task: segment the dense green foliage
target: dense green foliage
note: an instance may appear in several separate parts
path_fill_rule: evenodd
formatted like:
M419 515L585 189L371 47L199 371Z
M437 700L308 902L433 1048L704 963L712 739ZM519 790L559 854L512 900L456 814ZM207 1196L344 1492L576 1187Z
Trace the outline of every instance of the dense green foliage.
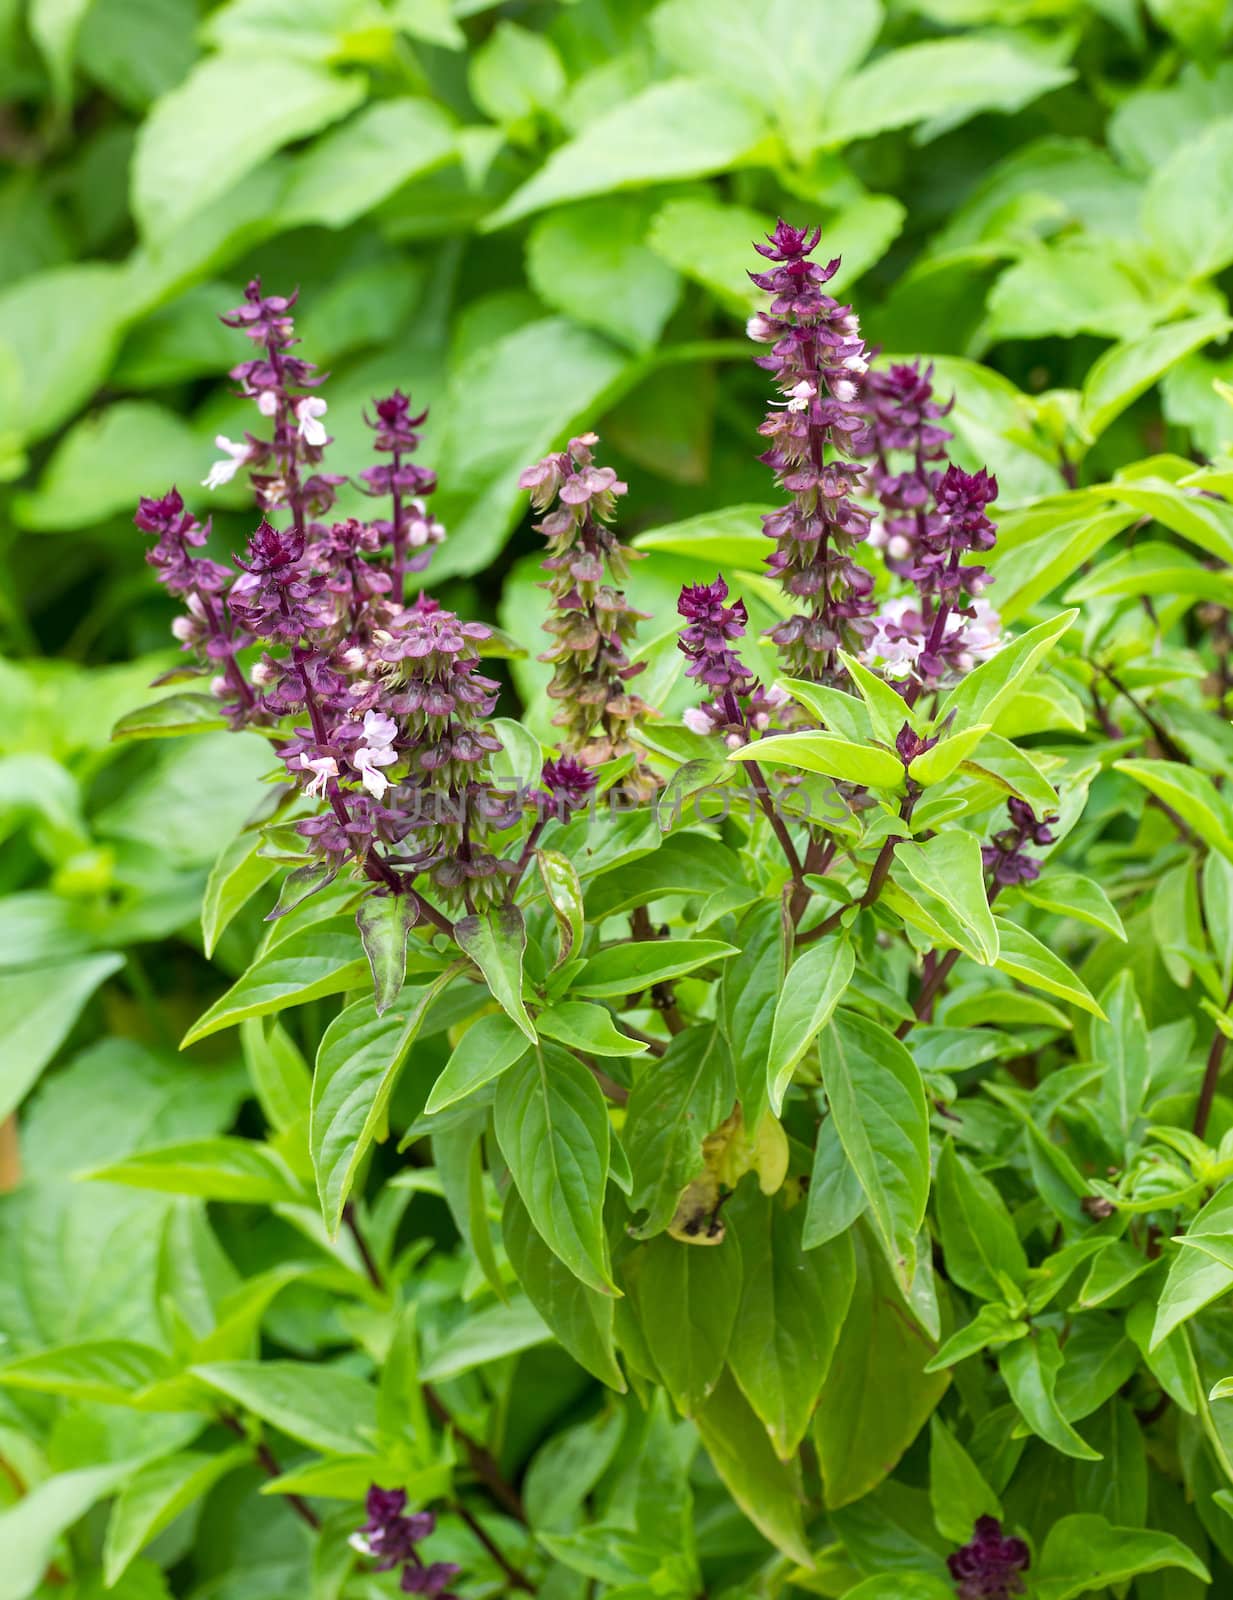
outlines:
M399 1587L351 1544L374 1482L439 1515L424 1559L459 1563L465 1600L532 1590L548 1600L848 1596L853 1600L952 1600L947 1559L988 1515L1031 1548L1026 1594L1192 1600L1233 1587L1233 1104L1218 1082L1233 1029L1233 739L1229 727L1233 538L1233 318L1233 15L1215 0L580 0L577 4L351 0L0 0L0 638L0 1112L20 1117L20 1160L0 1163L0 1600L375 1600ZM174 607L142 564L132 506L176 483L226 561L257 524L245 473L207 492L212 439L264 426L225 374L248 352L217 317L259 272L271 294L299 287L302 354L328 368L329 471L348 475L334 517L372 514L354 479L372 460L365 408L398 385L431 410L419 456L442 480L431 507L448 532L420 581L447 607L495 626L480 665L501 681L493 781L535 780L558 738L541 630L550 611L520 471L589 426L623 481L616 530L642 557L619 582L646 619L628 646L649 713L591 760L616 811L493 830L515 880L474 905L425 873L395 897L306 857L276 746L295 716L226 732L216 703L175 681ZM777 503L756 432L769 385L750 362L751 248L780 215L817 222L871 346L931 360L956 463L996 473L998 544L986 553L1002 648L902 701L883 673L837 657L827 684L794 678L764 635L794 609L767 571L759 515ZM746 667L796 705L758 755L776 803L727 806L751 754L681 721L702 696L678 647L677 593L720 571L749 608ZM1020 883L989 876L1008 797L1056 820ZM861 545L880 603L905 580Z

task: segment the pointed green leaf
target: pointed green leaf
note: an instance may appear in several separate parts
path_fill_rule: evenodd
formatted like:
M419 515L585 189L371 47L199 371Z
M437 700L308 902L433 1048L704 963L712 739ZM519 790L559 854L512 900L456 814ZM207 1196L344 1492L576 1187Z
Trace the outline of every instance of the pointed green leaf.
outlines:
M431 1003L461 969L459 962L426 984L405 993L397 1010L378 1018L369 997L353 1003L335 1017L322 1038L317 1054L310 1119L309 1141L323 1217L332 1237L337 1230L361 1161L386 1125L389 1102L396 1082Z
M772 1110L779 1116L794 1069L834 1013L854 972L855 957L847 935L837 932L808 947L796 958L786 975L775 1008L767 1066L767 1089Z
M840 1140L869 1200L871 1218L888 1257L906 1290L914 1275L917 1237L924 1217L929 1188L928 1108L920 1074L908 1050L886 1029L857 1014L840 1011L821 1037L822 1076Z
M613 1289L603 1211L610 1161L610 1129L605 1102L592 1074L567 1051L554 1044L542 1042L501 1078L494 1108L494 1123L497 1140L535 1229L568 1269L585 1284L601 1292Z
M418 905L410 895L392 895L376 892L368 895L357 908L356 917L362 944L372 972L375 1010L380 1016L395 1002L405 978L408 935L418 916Z
M479 967L494 997L531 1042L535 1041L536 1033L522 998L523 958L526 946L526 930L521 911L515 906L507 905L490 910L482 916L474 915L460 919L455 928L455 937L459 946Z
M426 1114L433 1115L454 1104L500 1076L530 1049L523 1031L503 1012L478 1018L463 1034L430 1092L425 1108Z

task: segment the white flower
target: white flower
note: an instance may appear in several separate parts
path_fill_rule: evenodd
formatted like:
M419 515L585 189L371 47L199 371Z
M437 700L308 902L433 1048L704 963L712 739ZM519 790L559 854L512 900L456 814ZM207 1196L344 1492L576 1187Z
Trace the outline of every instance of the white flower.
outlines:
M736 732L732 732L725 736L725 745L730 750L735 750L741 748L745 742L743 735Z
M814 386L807 380L801 380L790 392L792 397L787 403L787 410L795 412L801 412L807 410L810 402L814 397L816 392Z
M371 745L383 747L390 745L397 736L398 729L396 723L386 715L369 709L364 716L364 733L366 742Z
M338 774L337 760L328 756L311 759L305 755L300 755L300 765L302 769L312 771L315 775L306 786L306 794L316 797L325 797L328 780Z
M316 397L305 397L294 403L298 420L298 430L305 443L312 447L320 447L326 443L328 436L325 428L319 419L325 414L328 408L326 400Z
M830 385L833 398L842 403L848 403L855 399L858 391L856 384L847 379L838 379Z
M216 698L221 699L225 697L229 689L228 681L225 676L219 675L212 678L210 682L210 691Z
M214 463L203 483L206 488L212 490L222 486L232 480L241 466L248 459L249 449L247 442L235 442L222 435L217 435L214 442L217 448L224 452L224 458Z
M362 1555L368 1557L372 1556L373 1552L367 1538L361 1533L357 1531L348 1537L348 1545Z
M864 374L868 369L868 361L860 355L851 355L843 359L842 365L845 369Z
M963 642L966 650L976 660L984 660L996 653L1002 646L1000 616L987 601L977 599L973 604L974 615L969 618L953 616L954 625L964 627ZM948 618L947 633L952 633L952 618Z
M256 405L260 414L268 418L274 417L278 408L278 395L272 390L267 389L259 392L257 396Z
M770 707L779 708L789 703L791 699L789 692L780 685L776 684L766 689L762 696L763 701Z
M351 759L354 767L360 773L362 785L379 801L390 786L389 781L379 769L397 761L397 753L390 747L398 732L396 722L383 714L369 710L364 715L365 744L358 747Z
M713 730L713 724L709 714L702 708L687 708L682 715L682 720L686 728L699 735L709 735Z
M281 676L281 669L275 661L268 657L264 657L252 666L251 674L252 682L262 688L277 681Z
M187 644L193 639L195 632L195 626L193 620L187 616L178 616L171 622L171 632L176 639Z
M886 546L886 553L891 559L902 561L911 553L912 546L910 540L902 534L896 534L888 539Z
M759 312L753 315L747 320L746 329L747 336L752 340L762 343L772 343L778 338L779 329L774 322L763 313Z
M359 646L351 646L341 652L339 659L340 666L346 671L355 672L361 671L365 665L365 654Z
M445 533L444 524L421 515L410 522L407 531L409 544L414 548L420 548L428 544L436 544L443 541Z
M859 317L853 312L838 321L837 326L838 331L849 337L855 337L859 335L860 331Z
M867 541L872 548L883 548L887 542L887 534L885 526L881 519L875 517L870 524Z

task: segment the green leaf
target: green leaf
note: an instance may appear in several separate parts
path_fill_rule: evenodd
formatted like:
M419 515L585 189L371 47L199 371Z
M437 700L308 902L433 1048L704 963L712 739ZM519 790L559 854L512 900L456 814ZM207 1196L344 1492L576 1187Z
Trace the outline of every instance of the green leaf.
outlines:
M91 996L103 982L123 966L123 957L112 952L49 965L0 973L0 1034L4 1039L3 1061L0 1065L0 1117L8 1114L18 1105L65 1040Z
M378 1018L368 997L350 1004L329 1023L318 1048L310 1114L309 1141L322 1214L331 1237L336 1233L359 1168L373 1141L385 1133L390 1099L411 1047L436 996L458 975L457 963L420 988L405 993L397 1010Z
M1233 125L1227 117L1213 123L1196 138L1183 143L1150 178L1144 195L1141 218L1147 236L1178 279L1192 281L1213 275L1233 261L1233 224L1228 220L1233 198ZM1198 231L1186 225L1186 219L1198 215L1212 219L1210 225Z
M625 1392L626 1384L616 1359L614 1344L614 1296L598 1292L579 1280L560 1260L535 1229L516 1188L511 1186L506 1194L501 1231L508 1256L524 1292L563 1347L585 1369L617 1392Z
M939 708L936 720L940 724L953 714L958 730L983 723L995 726L999 712L1008 705L1036 669L1049 649L1064 635L1079 614L1075 611L1069 611L1018 636L966 676L946 697Z
M826 733L803 731L798 733L769 736L731 752L732 761L757 760L761 765L817 772L842 781L898 791L904 786L905 770L898 756L875 746L858 744Z
M552 1337L549 1328L529 1299L517 1298L507 1305L499 1304L471 1314L446 1336L423 1367L423 1378L434 1383L458 1377L479 1367L545 1343Z
M1126 942L1126 935L1120 916L1102 887L1094 880L1080 874L1067 872L1050 866L1041 878L1020 886L1021 895L1032 904L1095 926L1111 933L1122 942Z
M252 1017L262 1016L353 988L364 982L368 975L367 961L357 953L354 927L330 921L293 934L266 955L258 957L240 979L201 1016L184 1037L180 1048L185 1048L218 1031Z
M541 1043L500 1079L494 1110L496 1138L535 1229L568 1269L583 1283L602 1292L613 1289L602 1215L609 1170L611 1137L605 1101L591 1073L568 1052L555 1045Z
M458 1102L501 1075L517 1062L530 1048L522 1031L509 1017L502 1013L480 1017L464 1032L429 1095L425 1108L426 1114L433 1115Z
M460 919L455 928L455 937L459 946L481 971L493 996L529 1040L534 1044L536 1033L522 998L523 958L526 946L526 930L522 915L516 906L507 905L491 909L481 916L471 915Z
M1150 1340L1150 1350L1158 1350L1171 1333L1213 1300L1233 1287L1233 1262L1209 1256L1201 1246L1209 1239L1219 1244L1233 1235L1233 1186L1226 1184L1203 1206L1186 1231L1185 1237L1192 1245L1174 1254L1158 1305Z
M750 1125L757 1126L765 1107L773 1025L784 978L785 946L783 912L779 903L763 901L752 906L740 920L735 937L742 952L741 962L725 964L720 980L718 1009L721 1027L730 1049L738 1096Z
M545 303L637 351L651 350L681 297L680 277L644 243L650 214L644 202L636 198L610 197L553 211L534 225L527 243L527 279Z
M959 768L964 773L984 777L1024 799L1038 813L1056 809L1059 803L1058 795L1029 755L1000 734L990 731L981 736L979 758L962 761Z
M12 435L15 440L37 439L50 432L82 406L96 390L111 366L127 314L124 272L115 266L98 262L57 268L32 275L0 292L0 345L13 359L0 359L0 436Z
M110 1589L117 1583L140 1552L181 1514L202 1499L229 1473L248 1464L252 1456L246 1445L217 1453L179 1452L148 1463L127 1479L115 1501L108 1523L102 1553L105 1585Z
M632 541L635 548L688 556L702 563L760 571L767 553L767 541L759 529L760 518L771 508L754 504L739 504L639 532Z
M1039 96L1071 80L1074 72L1051 63L1045 56L1016 46L1009 36L1005 39L959 38L916 43L886 53L841 83L832 103L826 129L827 143L841 145L891 129L928 120L931 130L953 127L982 110L1016 111Z
M767 1090L772 1110L778 1117L795 1067L830 1020L847 987L855 967L855 954L845 934L833 934L815 943L796 958L786 974L775 1005L767 1065Z
M930 1418L930 1462L929 1485L935 1525L941 1535L957 1545L967 1544L977 1519L983 1516L1002 1517L1002 1509L998 1498L952 1431L936 1413Z
M954 1587L940 1578L904 1571L897 1571L893 1573L877 1575L858 1583L844 1592L844 1600L953 1600Z
M187 1141L142 1151L81 1175L90 1180L220 1201L254 1204L303 1203L303 1190L280 1157L269 1146L249 1139L219 1136L211 1139Z
M190 1369L203 1383L288 1436L320 1452L346 1455L364 1451L375 1428L377 1391L372 1384L340 1369L294 1361L236 1361L207 1364Z
M998 1353L998 1365L1016 1407L1031 1430L1062 1454L1080 1460L1099 1460L1099 1456L1068 1423L1058 1406L1055 1391L1064 1358L1053 1328L1034 1328L1028 1337L1009 1344Z
M896 738L905 725L911 727L917 725L912 711L903 697L888 683L874 673L857 658L840 649L839 657L868 711L873 734L879 742L893 748Z
M1212 1579L1200 1558L1178 1538L1153 1530L1113 1527L1101 1515L1075 1514L1057 1520L1046 1537L1035 1572L1034 1585L1041 1600L1075 1600L1076 1596L1121 1584L1138 1575L1176 1567L1209 1584Z
M1115 345L1101 354L1089 370L1082 390L1082 425L1088 436L1095 440L1121 413L1177 363L1203 345L1226 334L1233 325L1224 315L1208 314L1169 324L1137 340ZM1168 258L1172 265L1177 255L1171 250Z
M764 1537L789 1558L809 1568L814 1562L802 1524L800 1487L794 1467L775 1458L766 1431L727 1372L694 1420L714 1468L736 1503Z
M851 1235L855 1253L855 1281L852 1298L814 1418L812 1436L816 1446L827 1508L833 1510L861 1500L891 1473L930 1415L950 1381L946 1373L929 1373L925 1367L937 1348L908 1312L881 1254L858 1226Z
M734 947L723 942L703 939L667 939L629 942L602 950L587 960L570 986L570 994L595 998L617 997L639 992L707 966L715 965L739 953Z
M1233 560L1233 508L1220 500L1192 494L1167 479L1140 474L1109 486L1109 493L1136 511L1150 516L1192 543L1205 555L1216 555L1226 562Z
M212 956L221 935L233 918L277 870L277 863L258 854L262 840L259 832L245 830L228 843L218 857L207 880L201 911L201 918L204 952L207 957Z
M310 1109L311 1074L300 1050L280 1023L275 1022L267 1027L260 1019L253 1019L240 1025L240 1036L246 1067L263 1116L279 1134L306 1124Z
M160 1351L148 1345L125 1339L100 1339L64 1345L16 1359L0 1366L0 1385L105 1404L127 1404L141 1390L173 1374L175 1365Z
M274 921L288 914L319 891L328 887L337 877L337 869L326 860L316 860L294 868L282 882L276 904L264 919L268 922Z
M958 768L966 763L974 750L981 744L989 730L989 724L978 724L950 737L944 738L913 760L908 767L909 776L917 783L926 787L943 782Z
M802 1246L807 1250L816 1248L846 1232L865 1210L868 1202L859 1178L844 1149L832 1117L827 1117L819 1130L813 1166L808 1187Z
M772 109L790 148L798 158L807 155L820 141L825 108L836 86L862 61L876 38L883 17L879 0L849 0L841 6L820 5L811 0L770 0L763 10L753 11L736 0L668 0L652 12L651 28L658 50L681 71L718 80Z
M140 127L133 167L133 210L144 237L166 239L187 219L220 197L274 151L339 119L363 99L365 81L357 75L341 77L320 66L282 54L268 55L247 52L210 57L197 65L182 83L161 98Z
M418 904L410 895L391 895L371 892L360 904L356 916L362 944L372 972L376 1013L379 1017L393 1004L402 988L406 972L407 937L418 916Z
M1007 918L995 917L999 938L999 952L996 967L1019 981L1069 1002L1098 1017L1104 1016L1100 1007L1082 982L1053 950Z
M855 1013L838 1012L821 1039L822 1077L840 1140L868 1198L871 1218L887 1256L906 1290L914 1277L917 1239L923 1221L929 1188L929 1143L927 1102L920 1074L909 1052L888 1030Z
M536 112L555 112L566 89L566 76L559 56L550 39L508 20L500 20L480 47L472 51L469 58L468 85L473 100L487 116L518 134L526 123L528 137L534 138Z
M184 489L189 504L200 504L204 492L196 487L200 479L205 442L199 430L155 402L121 401L78 421L60 440L35 489L18 496L14 509L22 527L55 533L96 526L108 517L129 508L153 482L177 482L195 487ZM184 702L183 726L160 724L154 715L157 705L145 709L149 721L138 711L121 720L113 737L157 737L205 726L226 727L219 702L211 696L171 696ZM193 703L203 701L210 715Z
M1059 514L1045 533L1030 541L1002 551L993 561L999 586L1005 586L999 600L1003 622L1015 622L1088 562L1133 520L1133 513L1120 508L1091 509L1088 501L1083 511L1066 521ZM1012 721L1014 709L1003 701L1001 709Z
M555 851L541 849L536 852L536 859L542 881L557 924L558 936L558 952L552 968L553 972L570 958L581 944L585 925L585 917L582 887L576 870L567 857Z
M1205 843L1228 859L1233 860L1233 817L1228 803L1205 773L1180 763L1148 759L1137 759L1114 762L1114 769L1129 776L1169 806Z
M376 101L319 140L299 158L279 208L278 219L282 228L308 224L341 229L369 212L408 181L435 170L456 155L457 134L448 114L434 101L407 97Z
M59 1537L134 1472L134 1461L127 1459L54 1474L0 1512L0 1546L4 1551L4 1563L0 1571L0 1600L28 1600L42 1585Z
M716 1027L703 1025L688 1029L672 1038L662 1059L646 1061L631 1091L623 1132L634 1178L630 1210L648 1213L644 1221L633 1230L637 1237L648 1237L663 1231L672 1221L683 1191L704 1170L703 1140L731 1114L735 1099L735 1086L727 1044Z
M764 1197L751 1182L744 1182L725 1212L728 1230L739 1241L744 1270L739 1309L728 1350L729 1365L745 1397L767 1428L777 1454L786 1462L794 1456L804 1438L830 1367L855 1285L855 1261L850 1238L842 1237L806 1251L802 1242L803 1206L786 1207L779 1196ZM721 1252L695 1248L694 1255L711 1256Z
M939 1228L948 1276L961 1287L985 1300L1000 1300L1005 1293L1004 1279L1021 1287L1027 1275L1028 1262L1012 1220L996 1187L958 1153L952 1140L946 1140L939 1157L935 1193Z
M437 426L442 426L435 460L444 489L434 510L450 529L450 541L433 555L434 582L447 575L484 570L498 554L509 528L525 513L526 497L516 484L524 463L542 456L567 432L575 418L591 412L619 389L631 370L629 357L608 340L557 315L524 324L498 338L486 340L453 369ZM482 430L473 425L480 414L486 421Z
M611 1013L604 1007L579 1001L562 1001L544 1010L537 1016L536 1024L541 1036L551 1038L585 1055L626 1057L644 1054L648 1047L642 1042L623 1033L615 1026Z
M637 1304L641 1329L662 1381L682 1415L694 1418L720 1380L741 1301L742 1255L740 1246L729 1234L714 1247L701 1247L661 1235L648 1242L626 1265Z
M591 120L574 139L554 151L540 168L486 223L494 229L565 201L728 169L748 156L764 132L764 120L752 104L716 85L681 78L653 85Z
M987 965L995 963L999 953L999 936L994 917L989 907L980 844L976 835L958 828L939 833L923 844L903 843L897 847L894 858L895 870L901 869L924 891L942 902L952 913L967 936L964 946L967 953Z
M1130 970L1122 970L1100 997L1106 1019L1094 1021L1091 1028L1091 1055L1104 1064L1099 1102L1104 1125L1115 1130L1126 1140L1143 1108L1150 1076L1147 1024L1136 993L1134 978Z

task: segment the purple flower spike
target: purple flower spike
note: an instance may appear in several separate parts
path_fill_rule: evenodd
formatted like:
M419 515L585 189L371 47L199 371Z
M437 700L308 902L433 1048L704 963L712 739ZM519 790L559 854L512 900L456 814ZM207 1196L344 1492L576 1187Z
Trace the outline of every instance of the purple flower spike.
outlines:
M1021 1574L1030 1568L1030 1551L1022 1540L1004 1535L1000 1521L992 1516L982 1516L976 1522L971 1540L947 1558L948 1568L957 1585L956 1594L959 1600L1008 1600L1026 1592Z
M402 1592L438 1597L438 1600L458 1600L457 1596L447 1591L447 1587L462 1569L455 1563L434 1562L427 1566L407 1566L403 1572L400 1585Z
M991 875L995 891L1035 880L1040 874L1040 862L1023 852L1023 846L1028 843L1047 845L1055 842L1052 826L1058 819L1055 813L1038 820L1030 807L1025 802L1013 797L1007 803L1013 826L994 835L991 845L982 848L982 858L986 869Z
M809 259L821 239L819 229L794 229L781 220L759 253L775 264L770 270L750 273L753 282L772 296L769 310L755 315L747 327L751 338L772 348L757 364L770 372L781 396L758 431L770 444L760 459L773 470L778 487L791 497L787 506L763 518L765 534L776 543L767 565L799 610L770 631L791 674L826 682L842 675L836 655L841 646L859 651L867 631L864 619L873 608L871 575L853 559L852 552L869 534L869 516L854 499L865 469L853 460L868 448L869 426L861 400L861 385L869 362L854 311L823 292L840 261L823 265Z
M945 458L945 446L953 436L937 423L951 411L955 400L943 405L933 399L932 366L922 370L919 362L911 364L896 364L884 371L871 368L865 379L864 398L870 423L871 485L882 509L882 519L871 528L870 542L883 550L889 570L905 576L913 566L919 540L924 536L933 495L930 464Z
M565 811L576 809L586 805L597 784L596 775L578 762L566 755L562 755L545 763L541 772L545 793Z

